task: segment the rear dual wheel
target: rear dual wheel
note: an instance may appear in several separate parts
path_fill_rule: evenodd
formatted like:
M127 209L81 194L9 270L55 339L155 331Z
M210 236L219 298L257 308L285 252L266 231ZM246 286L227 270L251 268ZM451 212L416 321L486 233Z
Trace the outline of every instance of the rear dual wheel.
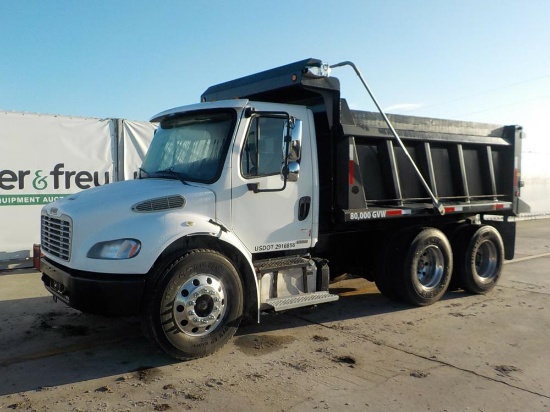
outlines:
M469 225L460 228L452 239L455 256L454 262L455 266L454 282L468 292L476 294L483 294L488 292L494 288L499 280L501 275L504 256L504 247L502 239L499 232L493 227L488 225Z
M425 228L418 231L413 231L402 239L402 247L394 265L394 275L396 276L397 292L401 299L413 305L422 306L433 304L441 298L447 289L450 281L453 267L452 252L449 241L440 230L433 228Z
M478 225L462 224L451 227L447 230L451 243L440 230L432 228L414 228L403 231L385 241L377 269L376 284L383 294L393 300L402 300L414 305L423 306L431 304L440 299L448 288L452 278L453 285L475 294L485 294L495 287L501 276L504 254L504 246L500 234L494 227L487 225Z
M375 283L380 292L386 297L392 300L398 300L396 278L393 272L393 263L396 258L396 255L398 251L399 241L399 236L386 237L381 243L381 248L378 252L378 259L375 260L375 275L374 277Z
M451 246L447 238L440 230L433 228L413 228L402 231L385 241L384 249L377 273L376 284L381 292L386 296L395 300L402 300L417 306L424 306L429 305L439 300L448 288L451 277L453 263Z

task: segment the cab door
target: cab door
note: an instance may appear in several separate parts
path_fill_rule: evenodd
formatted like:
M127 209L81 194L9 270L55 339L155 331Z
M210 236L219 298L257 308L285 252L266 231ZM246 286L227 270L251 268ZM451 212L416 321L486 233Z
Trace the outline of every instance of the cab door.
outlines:
M280 113L280 106L278 114L266 111L253 113L241 123L240 141L236 141L233 151L232 184L232 229L251 253L273 252L287 250L308 248L312 246L312 237L314 189L309 128L303 126L301 157L293 164L299 168L297 181L288 180L285 188L281 172L284 164L284 138L287 121ZM308 112L304 107L289 115L299 118L306 117Z

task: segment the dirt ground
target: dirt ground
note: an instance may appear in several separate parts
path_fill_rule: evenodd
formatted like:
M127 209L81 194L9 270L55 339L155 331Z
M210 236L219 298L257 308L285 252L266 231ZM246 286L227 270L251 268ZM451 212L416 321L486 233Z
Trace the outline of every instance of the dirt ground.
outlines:
M519 222L516 258L505 265L503 277L497 288L488 295L474 296L459 292L449 292L442 301L426 308L415 308L389 301L381 295L373 284L361 279L344 278L331 285L332 291L341 295L338 302L276 314L263 315L261 324L244 324L228 345L210 357L187 362L176 362L159 351L142 336L138 318L112 318L83 314L54 301L41 285L39 273L29 270L0 272L0 409L20 411L160 411L208 410L241 411L308 411L312 410L381 411L550 411L550 219Z

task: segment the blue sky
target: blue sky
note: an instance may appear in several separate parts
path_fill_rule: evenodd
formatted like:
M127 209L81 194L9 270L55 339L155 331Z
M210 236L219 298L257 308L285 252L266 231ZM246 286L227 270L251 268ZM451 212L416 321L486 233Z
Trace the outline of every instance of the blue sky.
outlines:
M309 57L319 58L332 64L344 60L352 60L357 64L383 107L394 113L478 121L503 124L523 124L528 134L527 146L550 149L546 121L550 107L550 0L451 0L263 1L67 1L2 0L0 4L0 36L2 40L0 72L0 110L96 117L118 117L144 121L161 110L198 101L202 92L210 85ZM343 95L353 108L374 109L349 68L342 68L332 73L342 80Z

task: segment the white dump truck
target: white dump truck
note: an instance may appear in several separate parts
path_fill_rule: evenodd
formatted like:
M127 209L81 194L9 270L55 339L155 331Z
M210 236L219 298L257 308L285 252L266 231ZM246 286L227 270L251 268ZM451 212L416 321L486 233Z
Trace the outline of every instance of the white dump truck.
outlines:
M338 296L330 293L330 279L343 272L373 280L385 296L415 305L429 305L439 300L451 284L472 293L487 293L499 281L503 260L514 258L515 224L507 218L520 212L520 164L522 129L517 126L502 126L351 110L340 95L339 81L330 71L347 64L354 68L378 107L375 99L356 66L349 62L330 66L317 59L308 59L210 87L202 96L201 103L167 110L150 119L159 125L136 180L112 183L71 195L43 207L41 218L41 269L44 285L58 300L84 312L126 315L140 314L146 334L168 354L180 360L206 356L223 346L233 335L244 317L259 321L261 311L279 311L337 301ZM486 215L498 215L501 219L485 219Z

